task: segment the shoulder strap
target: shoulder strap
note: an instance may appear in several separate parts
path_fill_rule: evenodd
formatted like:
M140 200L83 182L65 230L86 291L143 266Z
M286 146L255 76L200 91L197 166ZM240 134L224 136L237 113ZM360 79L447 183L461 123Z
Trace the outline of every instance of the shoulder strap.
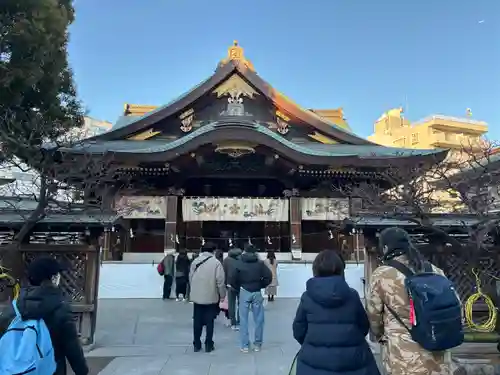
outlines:
M431 263L427 261L425 261L424 264L424 271L428 273L434 273L434 270Z
M193 273L197 271L199 267L213 257L211 256L210 256L206 258L197 264L196 265L194 270Z
M397 270L407 277L410 277L414 275L414 273L412 270L402 263L393 259L384 262L384 264L396 269Z
M384 264L394 268L400 272L406 277L410 277L414 275L414 272L408 267L402 263L393 259L389 260L387 260ZM399 316L389 305L385 304L384 303L385 306L394 318L411 334L411 330L410 329L403 321Z
M403 321L399 316L392 308L385 304L384 304L387 308L388 310L391 314L410 334L411 336L411 331L410 329Z
M15 298L12 302L13 309L15 313L16 317L20 318L21 316L20 312L17 305L17 301Z

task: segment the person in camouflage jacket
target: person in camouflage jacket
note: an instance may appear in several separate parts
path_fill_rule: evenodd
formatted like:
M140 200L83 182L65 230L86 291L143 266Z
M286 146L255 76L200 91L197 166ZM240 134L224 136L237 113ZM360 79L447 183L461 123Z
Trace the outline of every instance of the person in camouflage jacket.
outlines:
M405 276L394 268L383 264L375 270L371 276L370 289L366 298L367 312L372 332L377 340L381 345L381 359L387 375L451 375L451 351L437 352L428 352L417 343L412 340L407 329L399 323L384 305L390 306L409 328L410 324L410 307L409 298L404 285ZM412 246L408 233L401 228L388 228L380 233L379 244L382 251L384 260L394 259L404 264L414 271L418 271L422 266L423 259L419 252ZM444 275L443 271L433 265L434 272Z

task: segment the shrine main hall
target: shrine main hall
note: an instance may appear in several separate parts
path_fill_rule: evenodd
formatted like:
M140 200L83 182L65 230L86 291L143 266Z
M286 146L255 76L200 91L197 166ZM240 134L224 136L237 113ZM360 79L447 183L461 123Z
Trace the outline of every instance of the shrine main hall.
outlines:
M211 76L186 93L161 107L127 104L122 115L110 131L86 140L68 150L74 153L113 154L113 163L128 180L126 188L119 190L112 203L120 215L120 221L107 233L108 249L126 260L157 258L167 249L198 251L204 242L212 241L222 250L252 242L261 252L275 250L281 259L307 259L323 249L337 249L349 260L362 261L365 237L379 226L376 221L365 220L363 225L352 225L362 218L360 198L344 194L342 187L362 182L384 186L387 182L380 177L387 168L408 168L445 157L447 151L392 148L375 144L353 133L345 120L342 109L326 110L304 109L264 80L245 56L243 48L234 42Z

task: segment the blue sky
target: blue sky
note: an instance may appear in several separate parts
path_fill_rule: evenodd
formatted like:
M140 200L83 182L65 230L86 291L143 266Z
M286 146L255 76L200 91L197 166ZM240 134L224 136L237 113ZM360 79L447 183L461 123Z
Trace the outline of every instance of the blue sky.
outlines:
M346 118L355 132L363 136L371 134L374 122L385 110L407 104L406 115L412 122L431 114L442 114L464 117L466 108L471 107L474 119L487 121L490 126L489 138L500 140L500 0L422 0L418 1L384 0L288 0L211 0L76 0L76 21L71 29L70 57L79 93L91 116L114 122L123 110L124 103L162 105L176 97L212 74L219 60L224 57L233 40L238 40L261 77L305 108L332 108L343 107Z

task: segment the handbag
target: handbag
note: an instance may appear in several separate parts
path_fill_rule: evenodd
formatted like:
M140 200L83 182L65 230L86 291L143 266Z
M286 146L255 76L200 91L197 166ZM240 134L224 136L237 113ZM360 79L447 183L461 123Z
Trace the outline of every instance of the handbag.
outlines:
M157 266L157 271L160 276L164 276L165 270L165 268L163 262L164 261L160 262Z
M226 296L221 302L220 300L219 307L220 309L226 311L228 311L228 297Z

